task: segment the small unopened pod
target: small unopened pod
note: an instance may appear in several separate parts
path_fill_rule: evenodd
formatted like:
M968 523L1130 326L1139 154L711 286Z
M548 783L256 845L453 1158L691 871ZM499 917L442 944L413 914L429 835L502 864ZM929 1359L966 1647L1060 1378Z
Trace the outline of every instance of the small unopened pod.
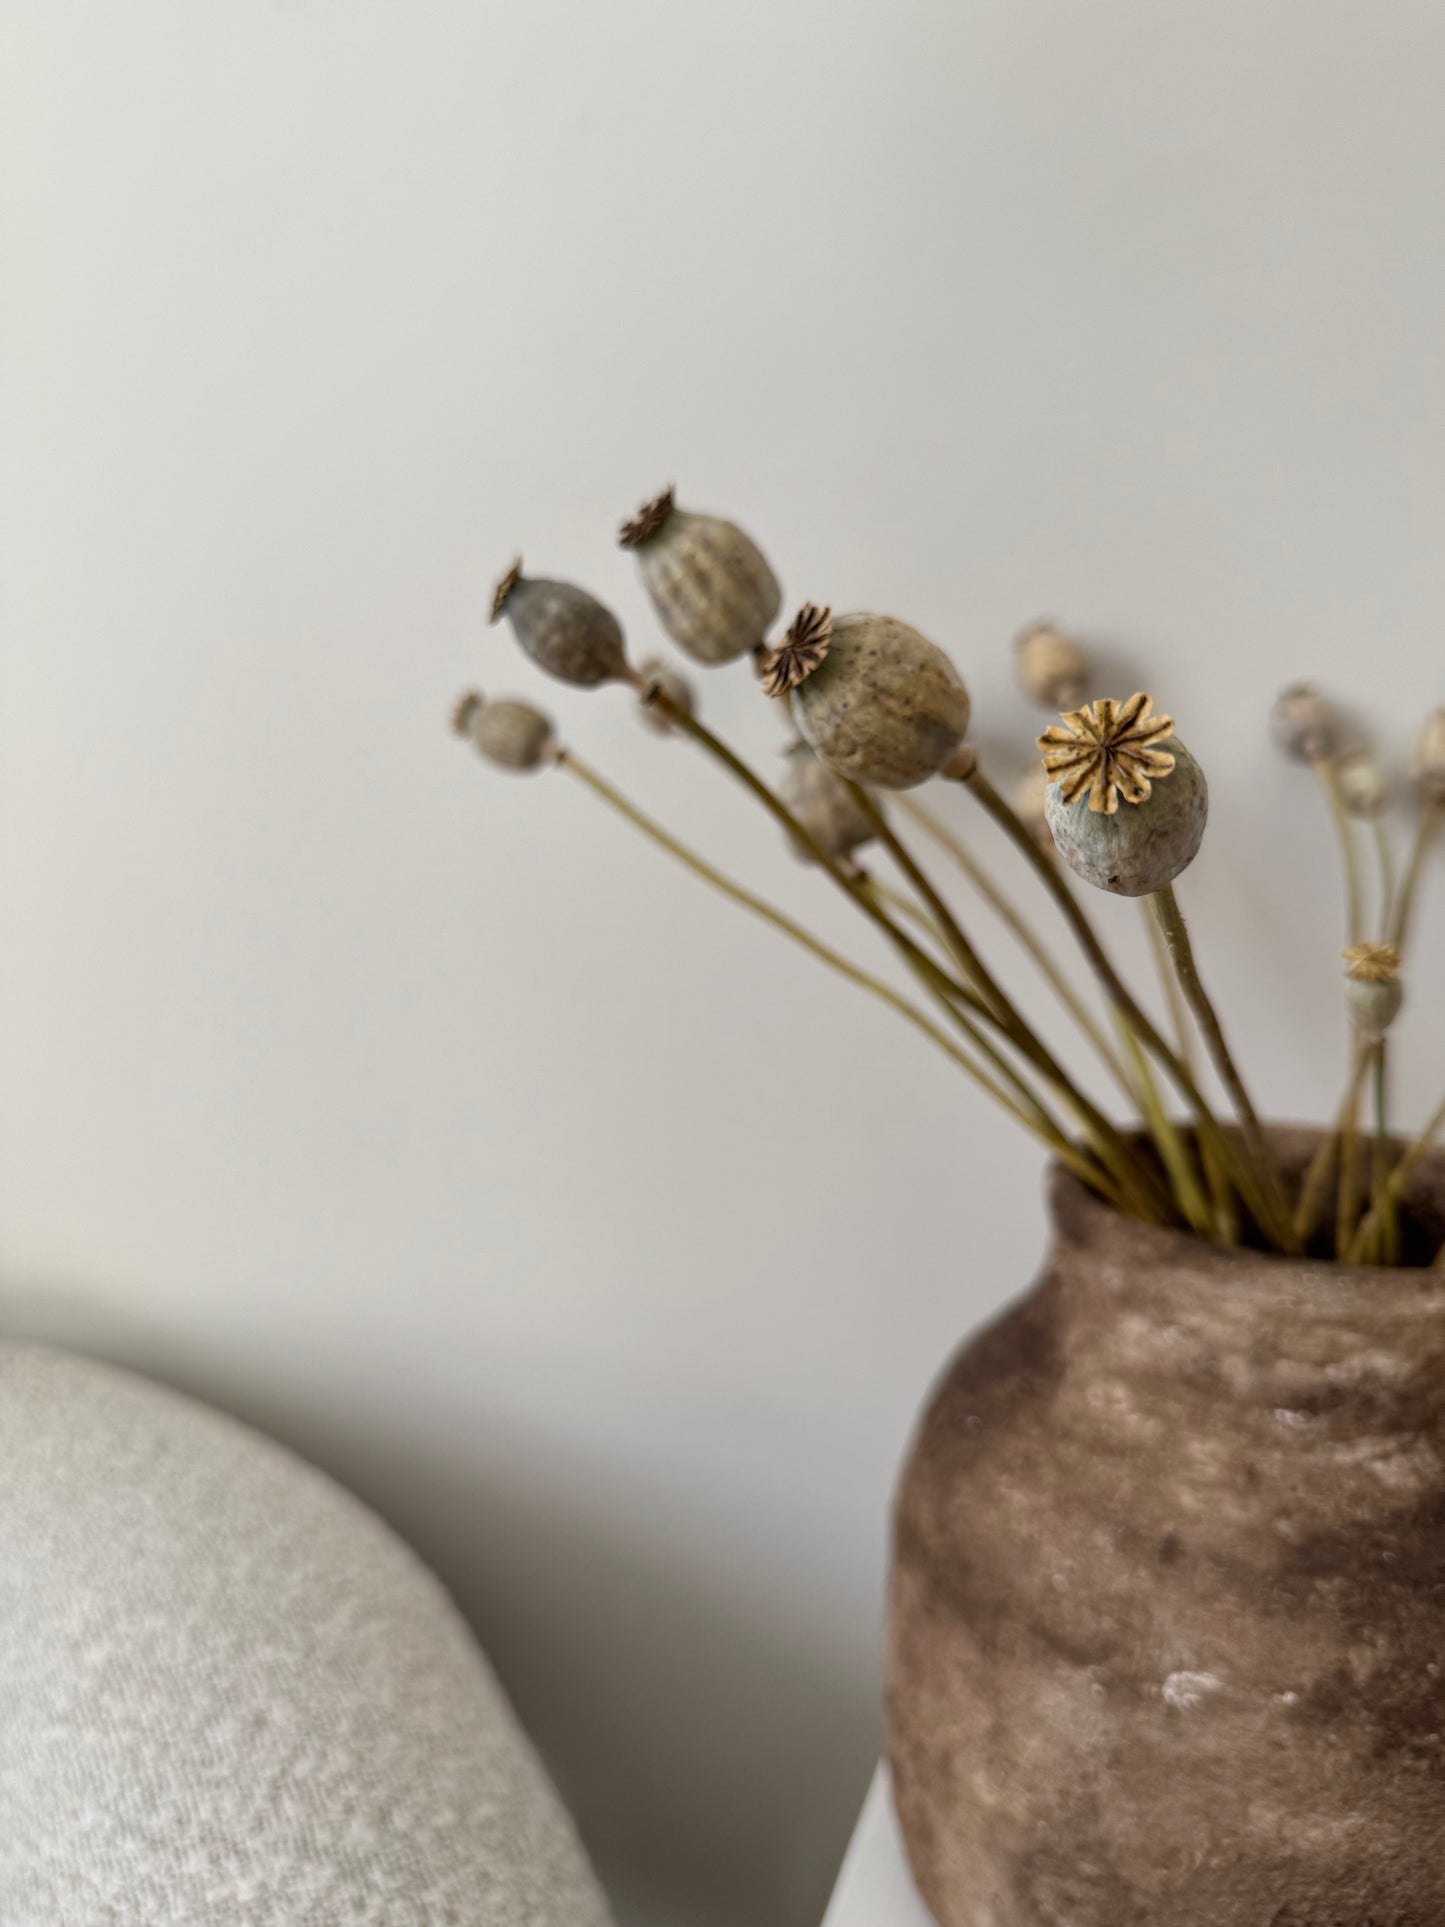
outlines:
M1400 951L1395 945L1388 943L1364 942L1350 946L1343 954L1346 964L1346 995L1354 1027L1364 1042L1379 1042L1392 1025L1403 1003L1403 985L1399 977Z
M523 575L520 557L495 587L490 620L494 623L506 615L524 652L548 674L575 685L586 686L630 678L623 632L618 620L601 601L577 585Z
M683 675L659 657L643 661L639 673L640 700L639 705L641 717L648 727L661 734L671 733L676 728L664 705L650 699L655 691L664 696L669 704L690 717L695 713L695 699L691 685Z
M945 653L915 629L891 617L872 614L834 615L810 603L799 612L782 643L765 659L763 689L775 697L790 691L793 721L822 762L838 775L865 786L901 790L916 786L945 771L961 752L971 713L966 685Z
M825 766L806 743L798 743L787 751L787 770L779 787L779 796L825 855L835 858L845 857L874 838L874 826L850 786ZM811 855L804 845L794 843L797 853L806 859Z
M1387 786L1377 763L1364 750L1352 750L1334 759L1333 770L1341 798L1350 814L1360 819L1375 819L1383 813L1388 801Z
M1072 870L1094 886L1127 897L1147 896L1166 887L1187 867L1199 850L1207 820L1208 792L1203 770L1173 732L1171 717L1152 714L1150 696L1139 692L1123 703L1103 699L1067 716L1038 739L1049 781L1045 794L1045 814L1057 850Z
M552 761L556 746L552 723L547 716L527 703L506 699L489 702L477 691L469 691L460 698L452 711L452 726L457 735L470 742L484 759L503 769L518 772L532 771Z
M1299 682L1287 686L1278 694L1270 714L1270 731L1276 745L1284 754L1298 761L1315 764L1337 755L1341 746L1339 720L1332 704L1311 683Z
M1433 805L1445 804L1445 705L1432 712L1413 745L1410 761L1410 773L1424 800Z
M770 566L749 535L727 519L680 509L670 488L644 506L620 531L619 542L636 553L644 586L664 630L684 653L700 664L716 667L757 650L781 608L781 591Z
M1013 651L1016 678L1025 694L1045 708L1056 712L1075 709L1084 698L1088 673L1088 660L1082 645L1050 623L1038 623L1021 632L1014 640Z

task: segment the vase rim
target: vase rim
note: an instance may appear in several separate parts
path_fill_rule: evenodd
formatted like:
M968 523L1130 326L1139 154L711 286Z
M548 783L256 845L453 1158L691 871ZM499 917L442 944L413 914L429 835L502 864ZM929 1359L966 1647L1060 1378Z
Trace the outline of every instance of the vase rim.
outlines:
M1197 1281L1202 1272L1221 1289L1255 1293L1263 1283L1296 1285L1325 1303L1366 1291L1397 1309L1411 1308L1445 1312L1445 1270L1433 1266L1352 1264L1321 1256L1297 1256L1245 1246L1219 1246L1185 1228L1151 1224L1129 1216L1101 1198L1056 1160L1049 1167L1048 1190L1051 1220L1059 1242L1072 1248L1089 1247L1145 1264L1158 1272L1187 1271ZM1445 1231L1445 1146L1426 1156L1406 1197ZM1265 1130L1289 1175L1301 1173L1324 1133L1321 1127L1293 1124L1269 1124Z

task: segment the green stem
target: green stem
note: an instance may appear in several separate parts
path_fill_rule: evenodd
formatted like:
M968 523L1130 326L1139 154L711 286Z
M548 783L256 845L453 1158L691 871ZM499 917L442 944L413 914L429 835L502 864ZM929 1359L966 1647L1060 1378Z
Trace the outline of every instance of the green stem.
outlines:
M1172 886L1167 884L1151 898L1184 994L1194 1015L1213 1064L1232 1101L1248 1147L1268 1197L1269 1215L1277 1227L1282 1223L1286 1236L1293 1242L1293 1230L1276 1161L1229 1047L1214 1007L1202 983L1189 933Z
M1115 1014L1122 1046L1130 1060L1136 1077L1145 1121L1184 1214L1195 1233L1208 1238L1222 1239L1221 1228L1200 1185L1184 1137L1168 1113L1146 1056L1128 1023Z
M1341 1149L1349 1117L1356 1110L1368 1060L1367 1052L1356 1042L1352 1049L1351 1071L1344 1096L1339 1107L1335 1130L1323 1134L1305 1174L1294 1216L1295 1231L1301 1247L1307 1246L1322 1213L1332 1171Z
M1398 1259L1398 1219L1385 1190L1389 1158L1387 1041L1382 1037L1374 1046L1373 1061L1374 1135L1372 1153L1371 1199L1379 1217L1380 1230L1378 1252L1379 1262L1393 1264Z
M1393 913L1396 883L1394 867L1394 858L1387 827L1382 816L1377 815L1372 820L1372 832L1375 846L1380 888L1380 908L1378 925L1382 942L1390 929Z
M1152 914L1146 901L1141 901L1140 908L1180 1059L1188 1068L1191 1075L1195 1075L1194 1040L1188 1015L1170 959L1167 943L1156 917Z
M1353 1084L1350 1098L1342 1120L1339 1175L1337 1190L1335 1249L1337 1258L1343 1258L1351 1248L1355 1236L1360 1205L1360 1173L1361 1151L1359 1120L1361 1085L1371 1063L1372 1051L1370 1045L1360 1044L1359 1048L1362 1066L1361 1079Z

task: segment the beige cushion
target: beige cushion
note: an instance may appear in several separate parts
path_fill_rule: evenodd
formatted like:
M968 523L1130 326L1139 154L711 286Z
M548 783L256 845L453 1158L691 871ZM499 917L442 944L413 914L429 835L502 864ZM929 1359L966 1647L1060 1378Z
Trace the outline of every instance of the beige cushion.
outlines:
M468 1631L437 1581L378 1519L324 1476L235 1422L132 1375L52 1351L0 1347L0 1921L7 1927L584 1927L603 1927L607 1912L565 1814Z

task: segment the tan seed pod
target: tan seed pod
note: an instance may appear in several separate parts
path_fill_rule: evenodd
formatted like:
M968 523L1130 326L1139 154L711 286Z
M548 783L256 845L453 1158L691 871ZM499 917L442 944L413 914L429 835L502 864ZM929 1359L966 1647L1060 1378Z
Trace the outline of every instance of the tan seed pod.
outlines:
M498 767L517 772L532 771L551 761L556 748L552 723L547 716L527 703L506 699L488 702L478 691L469 691L458 700L451 715L454 731L473 745L480 755Z
M1410 773L1425 801L1434 804L1445 804L1445 705L1435 709L1427 720L1413 746L1410 762Z
M1020 633L1013 644L1015 673L1020 686L1026 695L1049 710L1066 711L1077 708L1084 698L1088 674L1087 656L1081 644L1048 623L1040 623Z
M843 858L871 840L875 834L873 825L850 786L826 767L806 743L795 744L787 753L787 769L777 793L826 856ZM807 859L810 853L799 844L796 853Z
M1375 819L1384 812L1388 801L1387 787L1379 767L1365 751L1356 749L1345 753L1335 760L1334 772L1345 807L1355 818Z
M946 654L916 630L889 616L853 614L829 619L826 653L790 687L792 715L800 732L824 763L838 775L868 787L906 790L942 772L960 750L969 724L970 700L966 686ZM787 643L766 664L770 678Z
M1313 764L1337 755L1340 749L1340 727L1334 708L1313 685L1301 682L1287 686L1277 697L1270 714L1270 730L1276 745L1284 754L1296 760Z
M769 564L749 536L729 520L677 508L671 488L648 504L620 530L620 543L636 553L644 585L663 629L683 652L700 664L716 667L757 649L781 607L781 591Z
M643 662L640 670L641 696L639 712L647 727L661 734L671 733L675 726L664 709L655 702L647 700L650 691L657 690L668 698L669 702L691 717L695 711L695 699L691 685L682 674L660 658L654 657Z
M495 588L490 621L495 622L506 615L524 652L548 674L575 685L589 686L630 677L622 628L613 613L591 593L573 584L523 576L520 557Z

